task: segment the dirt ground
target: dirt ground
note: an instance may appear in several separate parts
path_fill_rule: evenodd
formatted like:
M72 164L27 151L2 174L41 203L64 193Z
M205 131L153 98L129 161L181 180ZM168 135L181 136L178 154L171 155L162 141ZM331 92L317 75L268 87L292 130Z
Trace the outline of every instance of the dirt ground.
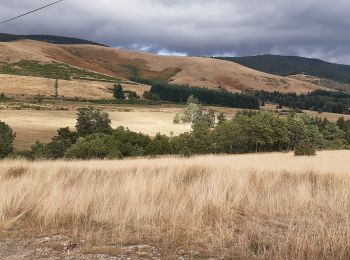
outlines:
M146 244L129 244L121 245L117 243L106 242L104 243L91 243L84 240L78 240L65 235L55 235L51 236L45 236L21 238L0 238L0 259L8 260L47 259L85 260L124 259L151 259L155 260L160 259L191 259L200 257L200 253L196 251L187 251L181 248L178 248L169 250L155 246L151 246Z

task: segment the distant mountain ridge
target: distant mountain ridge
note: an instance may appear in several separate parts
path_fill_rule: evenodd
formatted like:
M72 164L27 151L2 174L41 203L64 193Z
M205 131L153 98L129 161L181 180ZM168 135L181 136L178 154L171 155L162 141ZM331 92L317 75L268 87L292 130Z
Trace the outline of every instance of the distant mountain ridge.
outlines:
M289 76L299 74L305 74L334 81L350 84L350 65L344 65L327 62L317 59L307 58L295 56L283 56L266 54L268 55L262 55L242 57L214 57L217 59L234 62L253 69L267 73L282 76Z
M70 37L61 36L45 35L16 35L12 34L0 33L0 42L11 42L23 40L32 40L50 43L53 44L74 44L72 45L79 44L85 44L101 46L107 47L106 45L87 40Z

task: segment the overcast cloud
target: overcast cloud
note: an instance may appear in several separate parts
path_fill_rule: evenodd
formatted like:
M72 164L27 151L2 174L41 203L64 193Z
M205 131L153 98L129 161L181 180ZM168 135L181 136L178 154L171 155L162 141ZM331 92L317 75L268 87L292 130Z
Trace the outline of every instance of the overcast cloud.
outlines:
M191 55L229 55L240 56L270 53L288 55L296 55L319 58L334 62L350 64L350 0L187 0L66 0L57 5L20 19L0 26L0 32L23 34L47 34L72 36L92 40L116 47L132 48L164 54ZM0 0L0 18L3 20L51 2L50 0Z

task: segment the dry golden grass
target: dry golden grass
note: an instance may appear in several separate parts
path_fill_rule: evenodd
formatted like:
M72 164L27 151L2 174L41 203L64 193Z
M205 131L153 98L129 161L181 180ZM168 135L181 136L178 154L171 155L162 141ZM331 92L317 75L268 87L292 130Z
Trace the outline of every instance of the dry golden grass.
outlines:
M148 53L109 48L99 46L85 45L56 45L28 40L14 43L8 43L0 44L0 61L5 62L14 62L22 60L54 61L58 61L106 74L127 79L131 74L130 70L125 67L130 66L138 68L142 77L170 79L171 77L173 83L182 84L187 84L215 89L220 85L230 91L235 92L245 89L253 89L271 91L305 93L324 87L294 78L282 77L256 71L232 62L225 61L206 58L190 57L161 56Z
M80 227L86 234L99 227L110 242L123 244L132 237L136 243L155 244L169 249L181 247L198 251L207 256L227 256L287 259L350 259L350 151L335 151L331 152L321 152L315 157L295 157L291 154L272 154L198 157L189 159L173 158L114 161L67 162L61 161L28 162L24 161L0 161L0 221L2 228L14 228L20 224L34 228L39 227L49 233L61 228L74 229Z
M0 120L10 125L16 133L15 147L20 150L27 149L37 140L45 142L49 141L57 133L57 129L68 126L72 129L75 129L76 119L76 110L62 111L32 110L0 110ZM173 125L173 119L176 112L156 112L157 108L152 112L148 107L148 111L132 112L106 111L109 113L113 128L120 126L128 127L132 131L140 132L154 136L158 133L169 135L172 132L176 135L192 130L189 124L180 125Z
M50 98L55 96L55 80L46 78L22 76L8 75L0 75L0 92L12 97L19 98L30 98L38 96ZM113 100L113 83L78 80L59 80L58 96L66 98L74 98L92 100L100 99ZM144 92L150 89L150 87L146 85L135 85L122 83L123 90L136 92L141 97L143 97Z

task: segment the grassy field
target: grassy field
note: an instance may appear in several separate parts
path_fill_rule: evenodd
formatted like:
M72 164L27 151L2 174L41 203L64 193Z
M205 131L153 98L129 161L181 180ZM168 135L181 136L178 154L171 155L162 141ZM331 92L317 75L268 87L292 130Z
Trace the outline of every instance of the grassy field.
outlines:
M92 161L86 162L46 161L38 162L16 161L0 161L0 231L14 237L25 230L33 235L67 234L74 237L76 245L70 254L79 255L87 252L91 254L103 251L110 256L108 252L121 252L126 245L151 245L161 252L160 258L180 256L187 258L226 257L269 259L349 259L350 255L350 151L319 152L316 157L295 157L291 154L271 154L197 157L188 159L171 158L115 161Z
M8 96L21 100L36 97L51 98L55 98L56 92L55 84L56 80L54 79L40 77L22 76L0 74L0 93L3 93ZM83 100L93 100L97 99L110 100L115 100L113 94L114 82L100 81L89 80L85 78L86 79L62 80L57 81L57 89L58 99L64 98L73 99L77 98ZM139 85L128 82L121 82L122 86L125 91L134 91L142 98L144 93L151 87L144 85Z
M53 136L57 133L57 129L68 126L74 130L76 122L76 109L84 104L83 103L67 102L62 106L69 110L58 110L51 104L41 105L44 110L22 110L10 109L0 110L0 120L10 125L16 133L15 147L20 150L28 149L36 140L40 140L44 142L50 141ZM182 106L175 107L174 105L152 106L117 106L105 104L98 107L109 112L113 128L120 126L128 127L132 131L140 132L154 136L158 133L169 135L172 132L176 135L192 130L190 125L177 125L173 124L173 119L176 113L182 111ZM342 116L346 119L350 119L350 115L342 115L329 113L320 113L309 111L304 111L309 115L328 119L331 121L335 121ZM215 107L206 107L206 109L212 108L217 112L224 112L228 118L232 118L240 109L223 108Z
M67 111L17 110L0 110L0 120L10 125L16 133L15 145L17 149L28 149L38 139L44 142L48 141L57 133L57 129L68 126L73 129L75 128L76 120L76 111L72 110ZM127 127L133 131L145 133L154 136L159 133L170 135L171 132L177 135L184 132L192 130L189 125L173 125L174 112L153 112L149 111L145 112L126 112L110 111L109 114L114 128L121 126Z

